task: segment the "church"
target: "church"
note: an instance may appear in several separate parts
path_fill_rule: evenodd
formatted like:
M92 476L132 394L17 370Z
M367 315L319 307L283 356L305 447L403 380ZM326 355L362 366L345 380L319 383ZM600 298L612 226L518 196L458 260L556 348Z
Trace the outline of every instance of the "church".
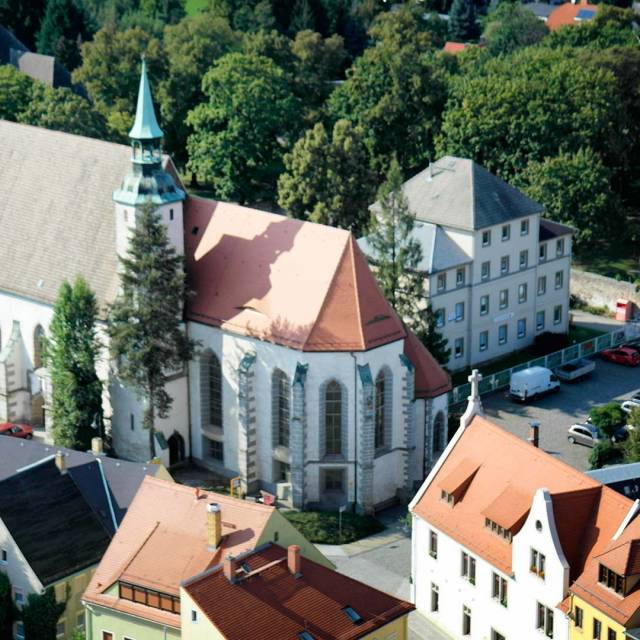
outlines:
M190 296L183 311L185 332L199 344L195 358L173 374L166 389L174 401L170 416L157 422L157 448L163 463L173 465L189 459L227 478L239 478L243 492L268 491L290 506L334 508L348 503L368 512L414 493L446 441L448 375L400 320L384 298L354 237L346 231L188 194L171 159L161 152L163 133L157 121L143 61L135 122L130 132L131 147L0 120L0 256L0 421L28 422L48 433L51 384L42 353L57 293L62 282L82 275L95 293L100 307L103 350L97 371L104 384L105 427L116 456L138 462L149 458L148 434L142 427L144 403L118 380L116 363L109 361L104 332L105 312L118 293L119 256L124 254L142 204L152 201L178 254L184 255Z

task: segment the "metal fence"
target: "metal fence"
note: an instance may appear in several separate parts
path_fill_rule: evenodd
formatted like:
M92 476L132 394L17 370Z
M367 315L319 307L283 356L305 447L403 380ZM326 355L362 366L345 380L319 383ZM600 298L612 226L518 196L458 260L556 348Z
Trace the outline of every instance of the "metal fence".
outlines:
M640 338L640 326L636 324L628 324L616 330L568 347L564 349L520 364L493 374L484 374L479 386L480 394L484 394L504 388L509 386L512 374L533 366L540 366L552 369L564 364L584 357L591 356L605 349L616 346L628 341ZM453 388L450 393L449 400L450 406L465 402L470 392L470 384L466 383Z

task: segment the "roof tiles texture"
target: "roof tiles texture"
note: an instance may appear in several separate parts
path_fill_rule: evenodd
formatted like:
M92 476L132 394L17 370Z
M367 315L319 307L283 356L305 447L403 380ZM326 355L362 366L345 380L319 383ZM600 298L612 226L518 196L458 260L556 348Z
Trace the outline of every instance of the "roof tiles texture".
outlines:
M276 545L271 544L242 558L254 571L271 563L276 564L234 584L229 583L220 568L189 582L183 587L227 640L281 640L285 638L296 638L299 632L306 630L317 640L351 640L366 635L414 609L410 604L301 557L301 577L295 578L288 569L286 559L287 551ZM346 606L352 607L362 618L362 622L355 625L343 611Z
M577 25L576 18L579 12L584 10L596 12L599 5L593 5L585 3L579 4L574 4L571 2L567 2L554 9L549 15L546 22L549 29L553 31L567 25Z

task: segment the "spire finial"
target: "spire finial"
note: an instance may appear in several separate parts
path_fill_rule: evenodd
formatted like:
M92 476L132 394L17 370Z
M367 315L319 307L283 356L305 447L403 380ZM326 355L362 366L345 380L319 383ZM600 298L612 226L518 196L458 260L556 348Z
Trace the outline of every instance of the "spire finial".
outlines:
M462 428L466 428L471 422L476 415L484 415L479 389L479 384L483 378L477 369L474 369L468 379L471 386L470 394L468 397L468 404L466 409L460 420L460 424Z
M158 124L156 117L152 99L150 86L147 75L145 54L141 55L141 73L135 120L132 128L129 133L130 138L142 140L157 139L163 137L163 132Z

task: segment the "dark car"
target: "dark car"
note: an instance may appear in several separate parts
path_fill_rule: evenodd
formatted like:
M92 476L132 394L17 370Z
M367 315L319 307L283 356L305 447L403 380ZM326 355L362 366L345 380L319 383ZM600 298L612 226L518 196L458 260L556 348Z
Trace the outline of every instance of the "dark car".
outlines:
M640 365L640 352L628 347L622 347L618 348L607 349L601 352L602 358L610 361L616 363L634 367Z
M4 435L24 439L33 439L33 428L29 425L6 422L4 423L0 423L0 435Z

